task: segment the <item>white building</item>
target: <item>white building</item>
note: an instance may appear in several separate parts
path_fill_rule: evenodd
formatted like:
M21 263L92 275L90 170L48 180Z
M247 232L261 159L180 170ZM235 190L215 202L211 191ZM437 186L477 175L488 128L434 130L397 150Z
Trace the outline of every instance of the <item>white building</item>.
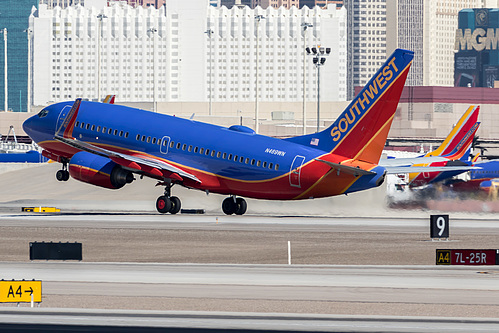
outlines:
M333 49L321 71L321 101L346 100L346 16L344 10L328 9L261 9L215 8L206 0L168 0L165 8L133 8L121 3L113 3L102 9L77 6L50 9L43 5L31 15L32 43L33 105L44 105L54 102L79 98L97 99L109 94L116 94L119 102L152 102L157 87L156 101L207 102L211 94L213 101L255 101L256 45L255 14L265 16L259 24L259 101L301 101L303 94L303 61L305 57L302 22L312 23L314 27L307 30L307 45L321 45ZM313 101L316 97L316 71L310 56L307 60L307 98ZM102 21L96 17L103 15Z

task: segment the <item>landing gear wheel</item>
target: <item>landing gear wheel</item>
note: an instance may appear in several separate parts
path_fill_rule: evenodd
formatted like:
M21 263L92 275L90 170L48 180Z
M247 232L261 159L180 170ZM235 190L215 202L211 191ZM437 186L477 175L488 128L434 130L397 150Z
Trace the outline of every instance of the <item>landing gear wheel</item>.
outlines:
M165 196L161 196L157 199L156 204L156 208L158 212L163 214L169 212L172 208L172 203L170 199L167 197Z
M65 181L69 180L69 176L70 176L68 171L66 170L58 170L56 174L56 179L59 181Z
M223 212L227 215L231 215L235 213L238 207L233 198L231 197L224 199L223 203L222 204L222 208Z
M242 198L238 198L236 199L237 209L235 210L235 214L238 215L242 215L246 212L247 208L247 204L246 201Z
M169 213L173 214L177 214L180 211L181 207L181 202L179 198L174 196L170 198L171 206Z

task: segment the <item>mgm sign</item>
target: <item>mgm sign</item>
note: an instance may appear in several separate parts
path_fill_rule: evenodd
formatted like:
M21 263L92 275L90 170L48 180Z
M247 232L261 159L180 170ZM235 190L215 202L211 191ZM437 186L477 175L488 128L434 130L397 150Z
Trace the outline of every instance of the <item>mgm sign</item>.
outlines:
M482 28L476 28L473 32L469 29L456 29L455 50L460 51L468 51L473 50L477 51L488 50L494 50L498 49L499 35L499 28L489 28L486 30Z

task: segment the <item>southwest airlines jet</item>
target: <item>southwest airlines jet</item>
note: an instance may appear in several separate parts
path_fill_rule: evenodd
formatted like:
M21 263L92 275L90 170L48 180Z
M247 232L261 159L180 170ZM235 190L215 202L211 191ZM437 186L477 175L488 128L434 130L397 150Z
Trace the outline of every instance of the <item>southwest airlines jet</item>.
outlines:
M24 129L43 149L43 155L62 164L62 169L57 172L56 178L61 181L68 180L70 176L77 180L110 189L118 189L134 180L134 174L154 178L165 188L164 194L157 199L156 207L159 212L177 214L182 204L179 198L171 195L172 185L179 185L204 191L229 195L222 203L223 213L243 215L248 207L243 197L272 200L292 200L318 198L350 193L377 187L383 183L387 170L378 164L414 54L408 50L396 49L359 94L329 128L317 133L282 140L256 134L252 129L242 126L223 127L112 104L78 100L50 105L24 122Z
M413 166L428 166L435 167L446 166L448 171L427 171L410 173L408 182L410 187L417 187L445 180L464 172L474 168L469 160L470 147L481 122L478 122L479 106L470 106L440 146L435 150L426 154L424 158L440 156L448 160L424 164L416 164ZM461 165L462 169L459 168Z

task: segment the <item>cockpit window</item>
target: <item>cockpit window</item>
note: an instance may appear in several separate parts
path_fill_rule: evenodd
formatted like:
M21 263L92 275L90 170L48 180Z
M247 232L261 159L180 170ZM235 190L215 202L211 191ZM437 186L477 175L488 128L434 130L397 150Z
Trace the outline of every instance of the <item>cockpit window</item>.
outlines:
M49 111L45 109L41 110L38 114L39 118L42 118L48 115Z

